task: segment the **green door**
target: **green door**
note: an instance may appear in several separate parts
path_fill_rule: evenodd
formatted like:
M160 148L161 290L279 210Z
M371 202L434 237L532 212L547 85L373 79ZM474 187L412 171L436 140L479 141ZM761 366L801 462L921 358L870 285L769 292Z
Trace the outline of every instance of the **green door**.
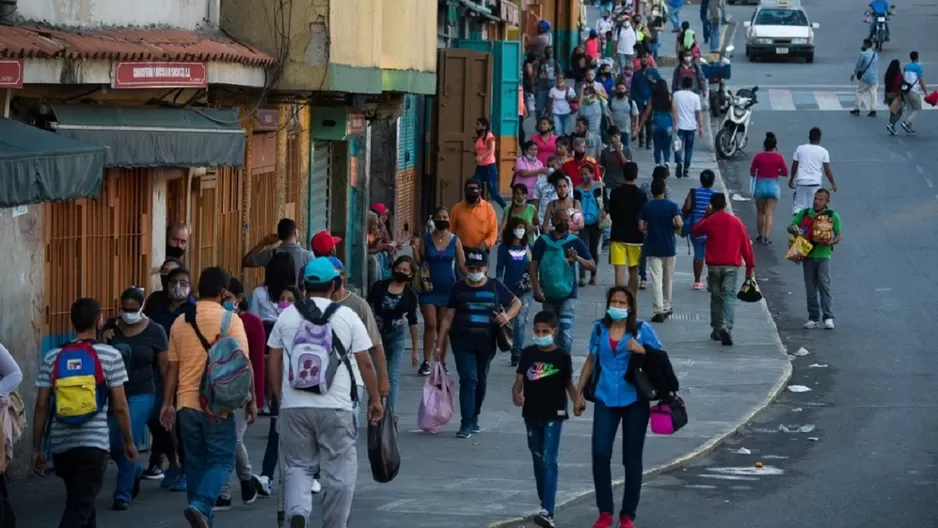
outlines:
M514 137L518 136L519 118L519 91L521 87L521 52L520 41L494 41L494 56L495 84L492 117L493 133L499 137Z

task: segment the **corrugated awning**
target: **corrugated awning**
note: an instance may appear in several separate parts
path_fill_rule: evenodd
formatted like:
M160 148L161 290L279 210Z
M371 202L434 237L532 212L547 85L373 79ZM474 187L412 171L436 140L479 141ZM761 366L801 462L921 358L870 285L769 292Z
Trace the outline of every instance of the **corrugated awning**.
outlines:
M10 207L46 201L72 199L97 196L101 191L103 170L106 154L106 147L66 137L12 120L0 118L0 207Z
M111 167L176 167L243 166L246 140L237 111L232 109L219 109L53 105L56 121L53 126L59 134L108 147L105 165Z

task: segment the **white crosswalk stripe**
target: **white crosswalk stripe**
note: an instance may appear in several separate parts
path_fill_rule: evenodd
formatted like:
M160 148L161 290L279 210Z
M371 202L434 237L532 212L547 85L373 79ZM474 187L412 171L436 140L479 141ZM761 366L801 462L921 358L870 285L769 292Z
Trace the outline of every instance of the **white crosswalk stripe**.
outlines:
M855 92L845 88L846 89L832 90L825 90L774 88L759 91L759 101L755 107L755 111L843 111L854 108ZM888 110L882 99L882 86L878 91L875 110L884 112ZM938 110L938 106L933 107L923 102L923 110ZM744 86L730 86L734 93Z

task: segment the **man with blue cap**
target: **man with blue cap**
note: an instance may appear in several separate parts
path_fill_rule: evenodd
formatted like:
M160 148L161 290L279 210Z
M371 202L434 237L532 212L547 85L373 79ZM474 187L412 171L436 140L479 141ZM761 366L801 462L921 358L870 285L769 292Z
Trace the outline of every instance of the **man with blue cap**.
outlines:
M324 490L322 507L323 526L347 526L354 494L358 467L356 442L358 429L355 422L356 406L359 398L356 381L360 378L369 394L368 417L370 423L377 423L385 412L378 396L378 376L369 352L373 345L363 321L351 309L331 300L341 273L328 257L317 257L306 265L303 275L304 298L282 311L269 336L268 379L274 396L280 403L279 421L285 519L291 528L306 528L312 506L313 473L319 469Z

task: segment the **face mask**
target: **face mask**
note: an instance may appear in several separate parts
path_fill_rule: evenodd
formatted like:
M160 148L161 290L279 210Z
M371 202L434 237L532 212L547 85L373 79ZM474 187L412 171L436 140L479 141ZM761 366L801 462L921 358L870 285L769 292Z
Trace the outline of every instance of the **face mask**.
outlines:
M594 96L590 96L585 99L585 103L589 105L594 104L595 102L595 98Z
M569 222L566 220L556 222L554 226L556 232L561 234L566 233L569 229Z
M405 272L395 271L391 273L393 280L399 283L404 283L408 282L411 278L410 274Z
M480 198L480 194L481 194L479 190L470 190L465 192L466 200L470 203L477 203Z
M533 161L536 159L536 155L530 154L525 154L525 158L529 161Z
M436 229L441 231L449 229L450 224L449 220L435 220L434 223Z
M629 315L629 310L626 308L609 307L607 310L607 314L612 320L616 321L620 321L626 319Z
M534 336L532 340L535 345L539 347L544 348L549 347L554 341L554 337L551 335L547 335L543 336Z
M576 152L575 151L574 156L577 160L581 160L584 159L585 155L585 152Z
M527 203L527 199L526 198L523 198L519 199L513 199L513 203L516 205L520 205L518 206L524 205Z
M523 239L527 231L523 228L517 228L513 230L513 232L514 236L520 240L524 240Z
M143 316L142 310L134 312L130 312L122 311L121 318L125 324L132 325L136 324L142 320Z
M277 310L279 314L281 312L290 306L291 302L286 300L282 300L284 301L279 301L277 305Z
M485 273L480 271L481 272L469 273L467 274L467 278L472 282L478 282L482 281L485 277Z
M177 285L171 288L170 295L172 299L176 301L180 301L184 300L188 298L190 293L190 287Z
M184 256L184 249L173 246L166 245L166 253L167 257L171 258L180 259Z
M231 312L235 312L236 310L236 305L235 301L227 300L222 303L222 305L227 311Z
M583 183L588 183L591 181L592 177L592 175L584 174L585 175L581 175L581 180L582 178Z
M486 129L477 127L476 130L477 134L480 134L484 132L485 130Z

